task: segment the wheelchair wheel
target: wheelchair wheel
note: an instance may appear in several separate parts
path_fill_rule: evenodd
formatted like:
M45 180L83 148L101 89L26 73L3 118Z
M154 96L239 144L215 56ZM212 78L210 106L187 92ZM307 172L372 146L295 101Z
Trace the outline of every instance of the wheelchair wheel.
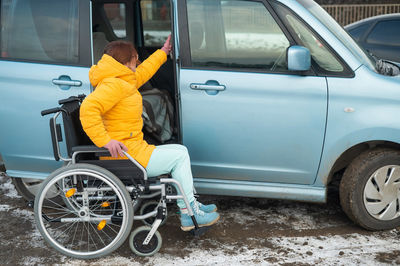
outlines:
M141 216L142 215L143 215L150 212L155 210L158 206L159 202L157 201L147 201L149 202L145 202L141 207L139 212ZM143 220L141 221L146 225L151 226L155 220L157 218L155 217L150 217ZM166 216L162 221L160 225L160 226L165 224L167 219L167 214Z
M120 246L128 237L133 221L133 208L129 193L119 179L106 169L91 164L73 164L61 168L52 173L44 182L36 197L34 210L37 227L48 244L63 254L76 258L87 259L95 258L109 254ZM53 186L58 187L64 200L68 202L70 206L66 207L46 197ZM64 184L63 188L59 184Z
M162 238L159 232L157 230L155 233L148 244L147 245L143 245L143 243L151 229L151 227L147 226L141 226L132 232L129 238L129 245L131 249L136 255L141 256L151 256L158 252L160 250L162 243Z

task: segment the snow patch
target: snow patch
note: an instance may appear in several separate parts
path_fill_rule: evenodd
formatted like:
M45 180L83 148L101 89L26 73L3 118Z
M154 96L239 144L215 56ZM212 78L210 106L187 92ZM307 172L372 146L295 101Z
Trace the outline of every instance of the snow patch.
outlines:
M289 237L275 238L268 240L279 249L274 249L275 256L280 258L279 262L288 263L297 263L299 262L312 264L322 262L326 264L353 265L362 264L370 264L374 259L377 252L388 252L398 250L400 246L400 240L395 237L396 232L394 230L387 232L392 237L379 237L377 233L371 236L356 234L340 235L321 237ZM285 256L280 255L282 252Z
M72 266L77 266L96 265L119 266L123 265L138 266L143 265L144 264L137 262L135 262L134 259L119 256L115 257L108 256L108 257L101 259L98 260L92 263L82 260L67 260L67 261L63 263L63 265Z
M310 207L305 205L299 205L294 208L285 208L284 206L277 211L276 206L272 207L259 208L248 206L244 209L240 206L230 209L228 213L224 213L222 217L224 223L232 221L243 226L246 228L258 223L262 220L264 221L266 225L271 224L278 225L282 224L288 226L292 229L297 230L319 229L329 227L336 227L345 224L342 220L333 220L327 219L322 222L316 219L309 211ZM328 214L332 215L333 214L331 210L328 209L321 214L316 212L315 215L321 217L328 217ZM253 218L257 216L257 220Z
M23 265L44 265L43 260L42 258L36 257L25 257L22 262Z
M20 217L24 219L29 220L33 222L34 222L34 215L33 211L25 210L26 209L21 209L17 208L17 209L12 210L12 215L18 217Z
M6 182L2 183L0 186L0 190L1 190L5 191L4 195L10 198L21 198L21 197L15 189L14 185L12 184L11 179L3 175L1 175L0 183L1 182L6 180Z
M10 206L6 204L0 204L0 212L7 211L11 209L11 206Z
M281 34L240 33L231 33L227 32L225 35L226 41L226 48L229 50L253 50L264 51L268 52L272 49L282 49L288 47L289 43L285 36ZM145 41L147 45L152 46L150 45L158 46L162 45L168 37L171 32L169 31L144 31L144 35ZM205 44L204 39L202 43L198 49L205 49Z

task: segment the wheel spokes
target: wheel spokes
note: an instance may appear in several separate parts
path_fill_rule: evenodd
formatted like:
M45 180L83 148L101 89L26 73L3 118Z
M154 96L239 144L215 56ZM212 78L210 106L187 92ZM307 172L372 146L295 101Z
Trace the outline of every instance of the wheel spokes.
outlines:
M390 173L388 179L386 183L386 185L391 185L396 184L400 185L400 171L398 167L393 167L390 169Z
M382 196L379 192L376 186L371 182L367 182L365 189L365 195L368 201L369 200L377 200L381 201L382 200Z
M388 166L386 166L381 168L376 171L372 182L377 186L377 190L381 192L384 189L386 181L387 181L388 177L388 172L390 171L390 167Z
M398 165L387 165L376 170L370 177L365 185L363 194L364 196L364 204L366 209L371 216L379 220L385 221L392 220L400 216L400 170Z
M51 186L57 187L59 191L63 191L61 196L64 200L65 206L51 200L44 199L47 197L41 197L40 210L40 218L44 226L42 228L46 233L50 242L68 253L77 254L92 254L106 249L115 243L127 229L118 224L124 225L129 218L124 207L128 205L115 186L106 179L99 176L88 176L75 174L68 176L68 175L48 183L40 194L47 195L50 191ZM123 213L117 224L113 224L111 218L120 211ZM77 176L80 189L72 182L73 176ZM70 195L66 195L66 191L77 188L77 192ZM106 226L98 226L102 220L106 220ZM103 202L107 203L102 206Z
M389 220L393 219L394 216L395 218L397 211L397 199L389 203L384 211L380 216L382 220Z
M368 202L365 207L367 208L368 212L374 215L378 215L382 213L387 207L387 204L383 202Z

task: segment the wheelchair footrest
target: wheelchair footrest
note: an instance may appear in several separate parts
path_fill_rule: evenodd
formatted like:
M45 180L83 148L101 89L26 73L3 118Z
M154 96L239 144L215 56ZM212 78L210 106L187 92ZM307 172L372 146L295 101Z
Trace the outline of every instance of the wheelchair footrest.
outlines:
M198 237L199 237L205 234L211 227L212 226L203 226L205 227L200 227L197 229L195 228L190 231L189 231L193 236Z

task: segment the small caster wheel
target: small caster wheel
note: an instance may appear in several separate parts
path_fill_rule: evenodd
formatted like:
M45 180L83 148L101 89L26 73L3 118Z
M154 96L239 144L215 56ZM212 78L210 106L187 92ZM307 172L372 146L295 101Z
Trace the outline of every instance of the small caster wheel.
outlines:
M142 226L131 232L129 239L129 245L133 253L134 253L139 256L151 256L158 252L160 250L162 243L162 238L159 232L157 230L147 245L143 245L143 243L151 229L151 227L147 226Z
M157 201L149 201L145 203L144 203L141 208L139 213L141 214L139 215L143 215L145 214L153 211L156 209L157 209L159 202ZM152 225L156 218L155 216L151 217L150 217L143 220L142 221L145 225L152 226ZM167 214L164 219L162 221L160 225L160 226L164 224L166 224L165 223L167 219Z

